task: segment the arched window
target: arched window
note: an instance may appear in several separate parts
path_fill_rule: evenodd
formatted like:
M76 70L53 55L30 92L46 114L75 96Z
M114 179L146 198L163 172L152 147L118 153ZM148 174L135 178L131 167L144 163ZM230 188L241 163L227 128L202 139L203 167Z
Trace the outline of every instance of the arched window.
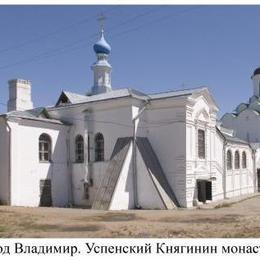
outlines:
M240 167L240 156L238 151L236 151L235 154L235 169L239 169Z
M198 157L201 159L205 159L205 131L200 129L198 131Z
M243 151L242 156L242 168L245 168L243 169L247 168L247 158L246 153L247 152Z
M39 138L39 161L42 162L46 162L51 161L51 139L49 135L44 133L45 134L41 134Z
M102 134L101 133L97 133L95 137L95 161L104 161L104 138Z
M232 168L232 154L230 150L228 150L227 153L227 170L231 170Z
M84 162L84 140L82 136L81 135L77 135L75 141L75 160L77 163L81 163Z

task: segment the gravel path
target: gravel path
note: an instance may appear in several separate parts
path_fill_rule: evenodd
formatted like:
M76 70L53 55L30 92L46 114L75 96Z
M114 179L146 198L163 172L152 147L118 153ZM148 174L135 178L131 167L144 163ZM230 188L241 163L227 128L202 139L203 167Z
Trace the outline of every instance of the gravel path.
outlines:
M40 237L93 237L152 237L156 238L163 237L192 237L196 238L203 237L260 237L260 195L257 196L239 201L231 201L227 203L216 205L217 208L189 209L181 209L169 211L155 210L105 211L96 211L84 209L52 208L39 208L17 207L0 206L0 237L31 237L35 238Z

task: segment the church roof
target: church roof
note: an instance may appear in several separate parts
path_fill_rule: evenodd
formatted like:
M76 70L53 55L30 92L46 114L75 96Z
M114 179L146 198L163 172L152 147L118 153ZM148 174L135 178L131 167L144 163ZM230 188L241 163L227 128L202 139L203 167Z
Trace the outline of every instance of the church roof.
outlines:
M12 117L20 118L25 119L31 120L40 121L51 123L60 124L65 124L59 120L48 118L46 108L42 107L32 109L23 111L11 111L4 114L1 114L0 116L9 118Z
M120 89L114 90L104 93L88 96L80 95L78 94L65 91L62 92L55 106L57 107L58 106L74 104L87 103L101 101L112 99L115 99L125 97L131 97L143 100L148 100L149 96L139 91L129 88L123 88L125 89Z
M246 141L239 138L238 137L229 135L223 132L221 132L224 136L227 141L230 142L240 143L243 144L248 145L250 144Z
M129 88L125 88L123 89L119 89L110 91L105 93L89 96L87 102L103 101L104 100L111 99L115 99L125 97L131 97L143 100L145 100L149 99L149 96L143 93L133 89Z
M1 116L13 117L17 117L27 119L42 121L60 124L64 124L61 121L49 118L48 111L52 111L59 107L74 105L78 105L88 103L103 101L121 98L130 97L145 101L150 100L154 100L167 98L174 97L186 96L201 92L202 91L208 89L204 87L199 88L180 90L176 90L165 92L151 94L147 95L137 90L129 88L126 88L114 90L104 93L94 95L90 96L82 95L66 91L62 91L62 92L55 106L53 107L40 107L29 110L23 111L12 111L7 113Z
M150 100L154 100L174 97L187 96L199 93L202 91L209 90L205 87L198 88L189 89L181 90L174 90L166 92L154 93L150 94L146 94L137 90L130 88L117 89L104 93L87 96L88 95L81 95L74 93L63 91L62 92L55 106L53 107L48 107L47 110L53 110L58 107L82 104L96 102L109 100L121 98L130 97L145 101Z
M201 87L199 88L188 89L180 90L173 90L166 92L162 92L148 95L152 99L159 99L172 97L183 96L191 95L195 93L197 93L201 91L206 89L205 87Z
M78 94L66 91L62 91L62 92L55 106L66 104L72 104L87 101L88 97L83 95Z
M241 139L236 136L233 129L224 128L222 125L218 124L216 127L218 133L220 133L224 139L228 142L238 143L248 145L250 144L246 141Z

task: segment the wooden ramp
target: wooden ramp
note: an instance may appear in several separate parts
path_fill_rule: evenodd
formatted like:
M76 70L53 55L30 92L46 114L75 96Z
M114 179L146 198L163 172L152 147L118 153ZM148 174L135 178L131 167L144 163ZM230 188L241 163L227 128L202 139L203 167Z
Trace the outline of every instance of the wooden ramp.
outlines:
M123 138L118 138L111 156L109 164L107 169L102 179L96 195L92 206L92 209L104 210L108 210L119 176L126 156L132 139L131 137L125 137Z
M173 191L170 186L163 171L159 161L148 139L149 138L141 137L137 137L137 146L140 152L144 162L156 188L167 210L168 209L172 209L180 206Z

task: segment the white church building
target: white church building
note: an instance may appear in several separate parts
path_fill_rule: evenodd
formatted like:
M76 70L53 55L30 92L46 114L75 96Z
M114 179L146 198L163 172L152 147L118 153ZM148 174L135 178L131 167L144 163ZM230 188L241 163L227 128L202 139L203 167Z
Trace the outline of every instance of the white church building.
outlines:
M105 39L102 29L100 39L94 46L97 60L92 66L94 77L93 86L88 96L62 91L54 106L33 108L31 97L31 81L19 79L9 80L9 91L8 112L0 116L0 203L15 206L53 206L57 207L76 206L96 209L113 210L141 208L146 209L172 209L176 207L192 207L202 203L254 193L258 190L256 164L257 149L251 143L260 140L258 130L260 107L258 102L260 74L253 76L257 82L255 97L251 98L251 105L243 104L238 107L236 115L224 116L223 127L217 120L217 105L206 87L152 94L146 94L133 89L113 89L111 82L111 66L108 61L111 48ZM237 137L234 131L226 128L236 129ZM236 122L234 118L242 118Z
M257 183L257 188L260 192L260 130L259 132L260 126L260 68L256 68L251 77L253 85L253 95L249 98L248 102L242 103L238 105L232 113L227 113L223 116L221 120L224 127L232 128L236 133L238 137L248 142L255 151L255 161L254 159Z

